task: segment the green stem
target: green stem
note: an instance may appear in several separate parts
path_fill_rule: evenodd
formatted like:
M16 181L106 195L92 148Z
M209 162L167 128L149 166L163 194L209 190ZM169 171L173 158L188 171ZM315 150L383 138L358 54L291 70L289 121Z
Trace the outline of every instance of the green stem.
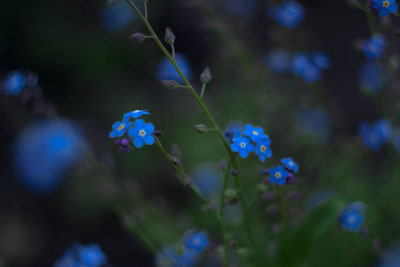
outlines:
M154 37L154 40L161 50L162 52L168 59L174 67L196 101L209 121L213 128L215 128L218 136L221 141L225 147L231 158L233 158L233 165L235 169L238 169L238 165L234 157L234 153L231 151L230 146L225 139L223 134L216 122L205 105L201 97L197 93L182 71L177 64L174 58L170 54L157 35L148 21L143 15L135 4L130 0L125 1L130 5L141 20L142 20L150 34ZM247 204L245 200L241 188L240 181L237 176L234 183L239 190L239 197L240 201L244 214L244 221L247 232L251 241L253 240L250 233L249 228L248 213Z
M171 44L172 57L175 61L175 48L174 44Z
M376 33L376 29L374 23L372 14L369 10L365 10L367 17L368 22L370 31L372 35L373 34Z
M205 92L206 86L206 85L207 84L203 83L202 86L200 97L202 100Z
M189 183L184 182L188 182L188 178L180 164L177 165L171 161L171 157L168 153L164 148L158 138L155 138L157 147L158 147L167 160L171 166L179 175L181 177L180 182L189 187L190 191L201 200L201 201L206 203L207 201L196 187Z

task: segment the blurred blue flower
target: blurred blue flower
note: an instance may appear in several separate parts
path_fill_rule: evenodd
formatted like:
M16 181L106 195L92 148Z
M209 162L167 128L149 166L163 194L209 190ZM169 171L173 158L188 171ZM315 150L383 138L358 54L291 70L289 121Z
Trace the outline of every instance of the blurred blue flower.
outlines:
M240 137L242 134L244 128L242 123L238 121L233 121L229 123L226 129L224 134L226 139L229 143L233 141L231 140L236 137Z
M367 40L363 43L362 47L364 51L365 55L367 59L377 59L382 57L384 48L386 45L386 41L384 36L379 34L374 34Z
M141 119L137 119L133 127L129 128L128 132L129 136L133 138L133 143L136 148L140 148L144 146L144 144L149 145L150 145L154 144L155 140L153 136L152 135L154 132L155 128L153 124L151 123L147 123Z
M374 0L373 3L373 8L379 11L379 15L383 17L385 17L389 15L389 14L393 14L397 12L398 8L397 3L396 5L396 0Z
M362 89L371 94L375 94L381 91L382 88L386 81L386 76L381 66L377 62L373 61L369 61L365 63L360 71L359 76L359 83Z
M285 158L281 159L281 162L288 170L293 172L296 173L298 172L298 165L292 158L288 157L289 158Z
M104 8L101 19L102 23L102 24L106 29L110 31L114 31L122 29L135 19L136 19L136 15L135 14L131 8L125 1L122 1L116 5L106 5Z
M223 6L225 7L227 11L233 14L240 16L247 15L255 12L259 4L259 0L224 0L223 2Z
M283 185L286 183L286 179L288 176L289 175L282 165L278 165L280 166L270 168L269 170L270 178L269 176L269 181L272 185L273 184L277 183L279 185Z
M155 267L194 267L198 260L198 253L190 249L184 249L178 252L178 247L172 245L163 247L162 252L158 252L155 258Z
M126 133L130 126L134 125L133 124L132 122L122 121L123 122L116 121L112 126L112 130L109 134L109 137L112 138L121 137Z
M35 193L43 195L50 193L61 181L66 171L83 157L86 144L82 133L77 125L65 119L57 120L46 120L34 123L28 126L18 137L13 147L13 163L16 176L22 184Z
M360 123L359 127L359 131L363 140L363 145L368 149L375 150L379 150L385 143L389 142L392 136L392 126L390 122L385 119L379 119L372 125L364 121Z
M235 152L238 152L241 157L245 159L246 158L247 158L249 153L254 151L254 145L253 145L248 137L237 137L233 138L233 143L231 146L231 150Z
M183 238L183 242L184 246L188 249L194 250L197 253L201 253L208 248L209 248L210 244L206 233L204 232L198 232L194 230L191 230L187 232Z
M353 232L357 232L360 228L362 224L364 221L364 217L363 213L365 209L365 205L363 203L359 202L354 202L346 205L341 213L340 217L340 221L342 228L342 229Z
M400 266L400 247L398 244L385 251L380 255L380 261L378 265L378 267L396 267Z
M305 14L303 6L297 2L292 0L287 0L282 4L278 6L273 7L272 10L270 9L267 10L267 14L279 24L279 25L290 28L297 28L305 16Z
M301 77L305 81L309 83L313 83L320 80L321 78L321 69L316 65L314 63L308 56L307 54L303 53L295 53L292 59L292 71L294 75Z
M107 264L107 257L101 249L97 244L91 244L86 246L77 243L73 243L70 248L66 250L62 256L54 263L54 267L76 267L81 266L100 267Z
M330 68L331 64L331 62L329 58L324 52L318 51L314 51L311 55L312 60L314 64L318 67L322 69L326 69Z
M254 126L250 124L246 124L245 127L244 131L244 135L248 137L254 142L258 142L259 140L268 139L270 138L268 136L264 134L264 130L260 127L259 126L255 127Z
M2 86L4 91L7 95L19 95L24 87L27 85L27 80L25 74L21 71L17 70L10 73L4 78Z
M320 144L324 143L328 140L331 130L331 122L329 117L326 112L321 109L317 108L313 108L300 112L298 122L298 126L301 133L307 135L311 136L313 141Z
M150 115L150 113L148 111L144 110L135 110L124 114L123 116L124 120L135 119L139 118L144 115Z
M164 58L160 63L157 69L156 74L157 78L159 81L168 80L173 80L179 83L183 83L183 81L176 70L172 64L168 59L169 58ZM188 80L190 80L192 75L191 64L183 54L179 53L175 55L175 59L177 64L181 70Z
M264 135L267 137L263 139L258 141L256 145L255 152L259 157L262 162L263 162L268 158L272 157L272 152L270 148L271 141L267 135Z
M278 73L283 73L289 70L290 66L290 54L287 52L283 50L273 50L269 52L268 53L265 58L265 62L267 66L269 69Z
M201 193L207 197L215 196L221 193L221 178L217 168L213 164L205 164L198 166L190 176L193 180L194 185L199 189Z

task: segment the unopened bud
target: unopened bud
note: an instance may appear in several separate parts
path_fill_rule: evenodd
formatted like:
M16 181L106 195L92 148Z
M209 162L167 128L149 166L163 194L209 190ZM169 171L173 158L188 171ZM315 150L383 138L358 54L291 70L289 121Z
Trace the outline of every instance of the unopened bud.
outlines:
M168 26L165 31L165 35L164 38L165 42L171 45L174 44L175 40L175 36L172 31Z
M270 200L275 198L275 192L269 191L271 192L265 192L267 193L263 194L262 199L265 200Z
M206 125L202 124L199 124L195 126L195 130L199 133L202 134L206 134L208 130L208 127Z
M181 152L179 148L176 144L173 144L171 148L171 155L176 156L180 156L181 154Z
M132 34L129 38L129 39L138 43L141 43L145 41L145 39L146 39L144 34L139 32Z
M230 200L235 198L237 197L237 193L236 190L232 189L228 189L225 191L225 195L229 200L230 198Z
M174 80L163 80L162 82L163 86L164 86L169 89L174 89L178 88L179 84Z
M192 186L193 184L193 180L190 178L186 178L184 182L186 186Z
M154 132L154 136L158 137L162 137L163 135L163 133L159 130L155 130Z
M170 159L173 164L175 165L179 165L180 163L180 159L178 157L172 156Z
M205 84L209 83L212 79L212 77L210 69L207 66L202 73L201 72L200 79L201 83Z
M238 171L236 169L232 169L231 168L230 173L232 176L237 176L238 175Z

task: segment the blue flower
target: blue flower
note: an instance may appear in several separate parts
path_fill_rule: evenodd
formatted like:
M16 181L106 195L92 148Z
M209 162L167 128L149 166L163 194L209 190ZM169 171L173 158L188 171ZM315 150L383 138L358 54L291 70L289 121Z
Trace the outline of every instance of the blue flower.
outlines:
M379 150L383 145L391 140L392 136L392 126L388 120L384 119L379 119L375 123L371 125L366 122L362 122L359 127L359 131L362 137L364 145L366 148L374 150Z
M224 6L230 13L240 16L247 15L252 13L256 10L259 3L259 0L226 0L222 2Z
M240 137L242 135L243 127L242 123L237 121L233 121L229 123L225 131L225 137L226 139L229 143L233 141L231 140L236 137Z
M290 57L289 53L283 50L273 50L268 53L265 58L265 62L269 69L278 73L282 73L287 71L289 69L290 65Z
M26 77L23 72L17 70L10 73L4 78L3 83L3 89L7 95L19 95L23 88L27 85L27 81Z
M331 62L328 56L324 53L319 51L316 51L311 54L311 56L312 60L315 65L322 69L326 69L330 68L331 64Z
M149 145L150 145L154 144L155 140L153 136L152 135L154 132L155 128L153 124L144 122L142 119L137 119L133 127L129 128L128 133L133 139L133 143L136 148L140 148L144 146L144 144Z
M260 140L268 138L268 136L264 134L264 130L260 127L254 127L254 126L250 124L246 124L244 131L244 135L250 138L253 142L257 142Z
M158 267L194 267L198 260L198 253L192 250L188 249L183 249L183 251L178 253L177 248L176 246L167 246L163 247L162 252L157 253L155 260L155 266Z
M384 48L386 46L386 42L385 37L379 34L373 34L370 39L366 40L363 44L362 47L367 58L368 59L377 59L382 57Z
M397 245L393 246L387 250L382 253L380 253L380 262L378 265L378 267L396 267L400 266L400 248L399 244L395 244Z
M108 30L110 31L114 31L122 29L135 19L136 19L136 15L128 5L127 3L121 1L119 4L111 6L108 5L104 8L103 13L101 18L103 26Z
M239 152L239 154L243 159L247 158L249 153L254 151L254 145L252 144L250 139L246 137L237 137L233 138L233 143L231 146L231 150L235 152Z
M348 231L355 232L359 230L364 220L364 217L363 212L365 208L364 204L360 202L354 202L347 205L346 205L342 212L340 216L340 221L342 228L343 229Z
M183 83L182 79L172 64L168 59L169 58L164 58L159 65L156 72L157 79L160 81L167 80L173 80L179 83ZM192 71L191 69L191 65L184 55L179 53L175 55L175 59L177 64L181 70L188 80L192 79L191 78Z
M379 15L383 17L385 17L389 15L390 14L396 13L396 12L398 9L398 7L396 3L396 0L374 0L373 4L373 8L379 11Z
M269 147L271 142L268 136L265 138L259 141L256 146L255 151L255 152L259 157L262 162L263 162L267 159L265 158L269 158L272 156L272 152L270 148Z
M277 183L279 185L283 185L286 183L286 179L288 176L289 175L282 165L278 165L280 166L270 168L269 170L270 178L269 176L269 181L272 185L273 184Z
M285 158L281 159L281 162L288 170L293 172L296 173L298 172L298 165L292 158L288 157L289 158Z
M193 180L194 185L199 189L202 194L208 197L213 196L220 194L221 188L221 183L220 174L218 170L214 165L206 163L199 166L194 171L190 176Z
M383 86L386 82L388 77L385 73L381 66L377 62L373 61L369 61L364 64L364 65L360 71L359 76L359 83L362 89L368 93L373 94L380 92Z
M293 56L292 63L292 70L293 74L300 77L304 80L309 83L313 83L321 79L321 69L311 61L309 57L304 53L297 53Z
M101 249L97 244L91 244L86 246L77 243L73 243L70 248L66 250L62 256L54 263L54 267L74 267L83 266L100 267L108 263L107 257Z
M144 115L150 115L150 113L148 111L144 110L135 110L124 114L123 116L124 120L135 119L139 118Z
M267 14L276 21L279 25L290 28L297 28L302 19L304 18L305 14L304 9L301 4L295 1L292 1L288 0L290 1L285 1L282 5L274 7L272 10L267 10Z
M109 137L112 138L121 137L126 133L130 126L134 125L132 124L134 123L130 122L123 120L125 121L119 122L120 121L115 122L112 126L112 130L109 134Z
M202 253L205 249L209 248L210 244L206 233L204 232L197 232L194 230L189 230L185 235L183 239L183 243L186 248L194 250L197 253Z
M34 192L41 195L46 195L52 192L62 180L67 170L74 164L83 158L86 144L84 137L78 126L67 120L59 119L57 120L46 120L34 123L28 126L18 137L13 147L13 163L16 176L23 185Z

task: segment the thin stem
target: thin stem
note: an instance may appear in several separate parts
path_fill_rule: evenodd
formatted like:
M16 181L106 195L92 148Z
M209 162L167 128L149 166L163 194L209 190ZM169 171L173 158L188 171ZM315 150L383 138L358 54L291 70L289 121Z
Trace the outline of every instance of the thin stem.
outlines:
M376 29L374 23L372 14L369 10L365 10L365 14L366 13L369 26L369 27L371 34L372 34L376 33Z
M284 213L283 200L280 187L277 183L276 185L276 193L278 201L278 204L280 213L280 217L282 224L284 221Z
M206 83L203 83L202 86L200 97L202 100L205 92L206 87Z
M175 48L174 44L171 44L172 57L175 61Z
M179 175L181 177L180 182L189 187L190 191L195 195L203 202L207 202L207 200L205 199L197 188L191 184L188 181L189 178L188 178L180 164L178 165L174 164L171 159L171 157L168 153L164 148L158 138L155 138L157 147L158 147L169 163L173 168ZM186 183L184 182L188 182L189 183Z
M146 21L148 18L148 13L147 2L149 1L145 0L144 1L144 5L145 15Z
M241 204L243 211L243 220L244 226L250 242L253 244L255 244L254 239L252 235L250 223L249 218L249 210L247 206L247 203L242 192L242 190L239 175L236 175L234 181L235 185L238 195L240 204Z
M190 92L200 107L212 126L216 131L219 138L225 147L231 158L233 158L233 165L235 169L239 169L237 163L234 157L234 153L231 151L230 146L225 139L223 134L216 122L205 105L201 97L197 93L194 88L183 73L177 64L174 58L170 54L157 35L148 21L143 15L134 3L130 0L125 0L133 9L138 16L143 22L145 26L151 35L154 36L154 40L161 50L162 52L168 59L174 67L183 81L185 85L187 85ZM237 176L234 183L239 190L239 197L242 208L244 212L244 223L248 234L251 241L253 240L249 227L248 214L247 204L245 200L241 189L240 181Z

